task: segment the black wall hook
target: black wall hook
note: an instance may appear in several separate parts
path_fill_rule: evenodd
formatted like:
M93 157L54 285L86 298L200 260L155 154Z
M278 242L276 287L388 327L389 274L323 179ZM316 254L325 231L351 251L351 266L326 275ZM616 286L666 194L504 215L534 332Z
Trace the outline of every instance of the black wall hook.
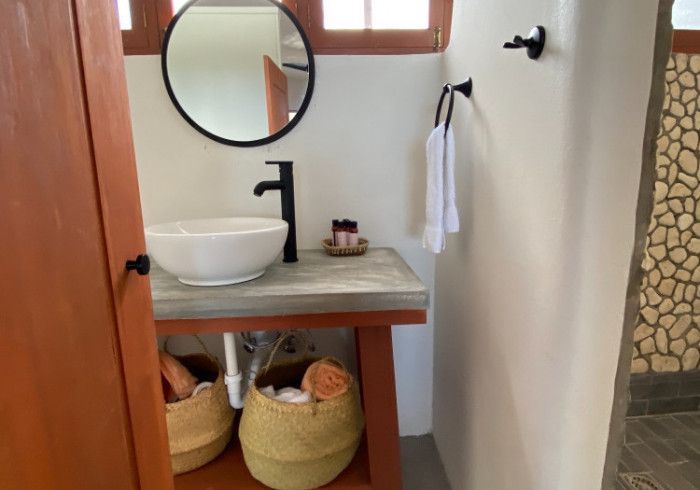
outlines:
M539 58L543 51L546 37L544 26L536 26L529 32L529 37L524 39L519 35L514 36L513 42L507 42L502 46L507 49L513 49L526 48L528 57L534 60Z
M472 90L472 80L470 76L467 80L459 84L452 85L452 89L462 93L465 97L470 98Z
M445 132L446 134L451 120L454 103L454 92L456 91L462 93L465 97L470 98L472 91L472 85L473 87L471 76L465 81L458 84L450 84L448 83L444 85L437 109L435 119L435 128L439 125L440 116L445 95L450 94L450 99L449 101L448 110L445 121Z

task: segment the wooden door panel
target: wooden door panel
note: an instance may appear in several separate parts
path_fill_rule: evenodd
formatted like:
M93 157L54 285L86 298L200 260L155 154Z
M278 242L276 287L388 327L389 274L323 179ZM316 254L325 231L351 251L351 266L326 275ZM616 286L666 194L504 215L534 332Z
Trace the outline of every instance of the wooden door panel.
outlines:
M145 250L140 212L119 29L111 0L11 0L0 3L0 245L0 335L0 364L5 380L0 391L0 488L67 490L96 489L168 489L172 487L148 280L124 270L124 262Z
M0 2L0 231L0 370L5 381L0 392L0 488L69 490L90 489L136 489L139 485L117 322L102 215L95 160L97 146L87 114L87 101L76 22L81 6L69 0L11 0ZM100 56L106 75L110 75L108 58Z
M266 92L266 98L269 134L273 135L286 126L289 122L288 88L287 77L269 56L263 54L263 61Z
M173 485L156 342L156 335L152 312L151 290L148 277L125 271L124 262L146 252L126 83L118 22L110 10L111 0L77 0L76 5L89 119L91 123L93 147L110 270L110 276L117 317L117 322L140 482L143 489L171 489Z

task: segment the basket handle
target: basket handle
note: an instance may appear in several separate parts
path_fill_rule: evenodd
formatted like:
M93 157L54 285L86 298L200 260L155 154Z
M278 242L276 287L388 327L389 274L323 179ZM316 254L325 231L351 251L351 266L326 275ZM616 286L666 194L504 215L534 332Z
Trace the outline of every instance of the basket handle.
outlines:
M197 342L201 348L203 352L207 354L211 358L215 360L219 366L223 369L223 367L219 359L210 352L198 334L190 334L187 336L193 337ZM163 347L164 351L172 355L174 354L168 349L169 342L172 336L168 335L165 339Z
M269 370L280 348L285 342L285 341L299 333L303 334L300 336L304 341L304 351L301 355L302 358L309 353L311 344L310 335L307 331L297 330L288 330L283 333L275 342L272 350L262 372L265 373Z

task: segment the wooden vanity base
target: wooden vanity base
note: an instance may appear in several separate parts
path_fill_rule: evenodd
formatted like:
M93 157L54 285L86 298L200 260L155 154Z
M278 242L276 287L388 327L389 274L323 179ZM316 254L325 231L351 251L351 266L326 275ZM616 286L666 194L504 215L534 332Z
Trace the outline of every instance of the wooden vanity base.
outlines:
M324 488L355 490L364 489L398 490L402 488L393 352L391 325L422 324L426 321L426 310L397 310L395 311L331 313L268 317L222 318L186 320L156 320L156 330L160 335L171 334L202 333L274 329L287 330L298 328L330 328L354 325L359 377L366 422L365 441L350 466L333 482ZM176 490L217 490L262 489L267 488L253 479L246 469L235 435L229 448L213 462L195 471L175 477Z
M385 325L372 328L355 328L355 334L361 386L366 425L366 435L368 446L368 461L372 488L391 490L402 490L399 439L391 325Z

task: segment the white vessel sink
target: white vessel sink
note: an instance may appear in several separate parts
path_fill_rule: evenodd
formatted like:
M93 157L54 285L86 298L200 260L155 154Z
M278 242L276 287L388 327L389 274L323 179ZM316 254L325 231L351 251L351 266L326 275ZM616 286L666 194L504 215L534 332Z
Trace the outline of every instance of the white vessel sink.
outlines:
M233 217L226 218L187 220L148 226L145 231L148 252L163 269L176 276L182 283L195 286L217 286L244 282L260 277L282 250L287 236L288 228L287 222L273 218Z

